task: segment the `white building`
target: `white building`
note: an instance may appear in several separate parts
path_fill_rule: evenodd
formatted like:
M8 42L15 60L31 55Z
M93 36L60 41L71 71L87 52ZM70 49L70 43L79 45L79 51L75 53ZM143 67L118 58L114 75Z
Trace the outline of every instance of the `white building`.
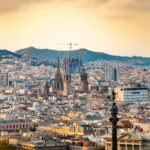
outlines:
M29 109L36 111L43 111L44 109L43 104L39 102L34 102L33 105L33 107Z
M149 100L148 92L148 88L142 86L139 86L135 87L127 87L119 88L121 87L115 88L116 96L116 102L131 103L147 103Z

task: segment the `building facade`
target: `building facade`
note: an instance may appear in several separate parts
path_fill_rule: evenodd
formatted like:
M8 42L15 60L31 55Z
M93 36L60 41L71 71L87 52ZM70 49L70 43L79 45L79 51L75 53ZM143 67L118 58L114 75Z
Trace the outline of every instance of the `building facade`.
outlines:
M116 96L116 100L117 102L132 103L147 103L149 99L148 92L148 88L141 86L138 87L138 86L134 87L126 87L120 88L122 87L115 88Z
M25 119L1 119L0 122L0 131L5 130L11 131L18 130L27 129L35 124L29 120Z
M150 137L148 137L143 135L143 136L139 134L138 135L134 134L136 135L130 134L129 133L124 135L123 135L119 137L118 138L118 150L150 150ZM106 136L105 139L105 150L112 150L112 141L111 136Z

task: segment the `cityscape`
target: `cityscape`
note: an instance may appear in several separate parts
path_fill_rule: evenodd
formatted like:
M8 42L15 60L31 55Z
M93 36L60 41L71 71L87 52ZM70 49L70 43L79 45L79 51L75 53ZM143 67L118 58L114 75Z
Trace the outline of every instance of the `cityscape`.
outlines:
M117 137L118 145L118 149L123 150L129 150L133 149L137 150L150 148L150 119L149 121L150 113L149 94L150 84L150 66L137 66L131 63L131 61L125 63L117 61L100 60L91 62L85 64L83 61L84 56L81 48L78 52L78 57L74 58L70 56L70 51L66 51L65 54L64 59L57 58L52 65L46 65L42 64L38 65L33 64L35 58L31 58L28 53L24 53L21 57L16 57L12 55L3 55L0 62L1 73L0 74L0 83L1 87L0 94L1 103L0 122L1 140L6 140L12 147L12 149L39 150L57 149L64 150L66 149L75 150L85 149L90 150L112 150L112 124L110 120L111 116L111 110L114 99L118 107ZM111 93L115 92L115 96Z
M150 23L149 19L150 15L150 2L146 0L88 0L0 0L0 71L0 150L150 150L150 50L149 38L150 32Z

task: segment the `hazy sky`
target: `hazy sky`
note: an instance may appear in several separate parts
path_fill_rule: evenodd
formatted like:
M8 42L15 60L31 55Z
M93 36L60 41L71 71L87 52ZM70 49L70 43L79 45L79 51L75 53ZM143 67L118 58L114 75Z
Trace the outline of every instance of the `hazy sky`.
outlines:
M27 47L32 46L39 48L62 49L69 49L68 45L62 45L57 43L67 43L71 42L78 43L78 46L74 46L74 50L75 49L82 47L97 51L100 51L112 54L119 55L135 55L150 56L150 0L0 0L0 49L8 49L14 51L18 49Z

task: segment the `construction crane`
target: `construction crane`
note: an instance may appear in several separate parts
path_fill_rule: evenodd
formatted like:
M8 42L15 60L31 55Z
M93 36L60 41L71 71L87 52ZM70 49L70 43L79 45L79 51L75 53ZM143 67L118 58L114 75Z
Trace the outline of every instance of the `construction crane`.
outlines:
M64 57L64 67L65 65L64 69L67 70L69 70L69 67L71 63L71 59L69 55L69 52L71 52L73 48L73 46L77 46L79 44L75 43L69 42L71 43L56 43L59 45L68 45L69 47L69 51L67 51ZM69 65L66 65L67 64Z
M73 46L77 46L79 44L75 43L69 42L71 43L56 43L59 45L69 45L69 50L71 51L73 47Z
M76 46L79 44L75 43L70 42L69 44L68 44L70 48L70 52L72 49L73 45Z

